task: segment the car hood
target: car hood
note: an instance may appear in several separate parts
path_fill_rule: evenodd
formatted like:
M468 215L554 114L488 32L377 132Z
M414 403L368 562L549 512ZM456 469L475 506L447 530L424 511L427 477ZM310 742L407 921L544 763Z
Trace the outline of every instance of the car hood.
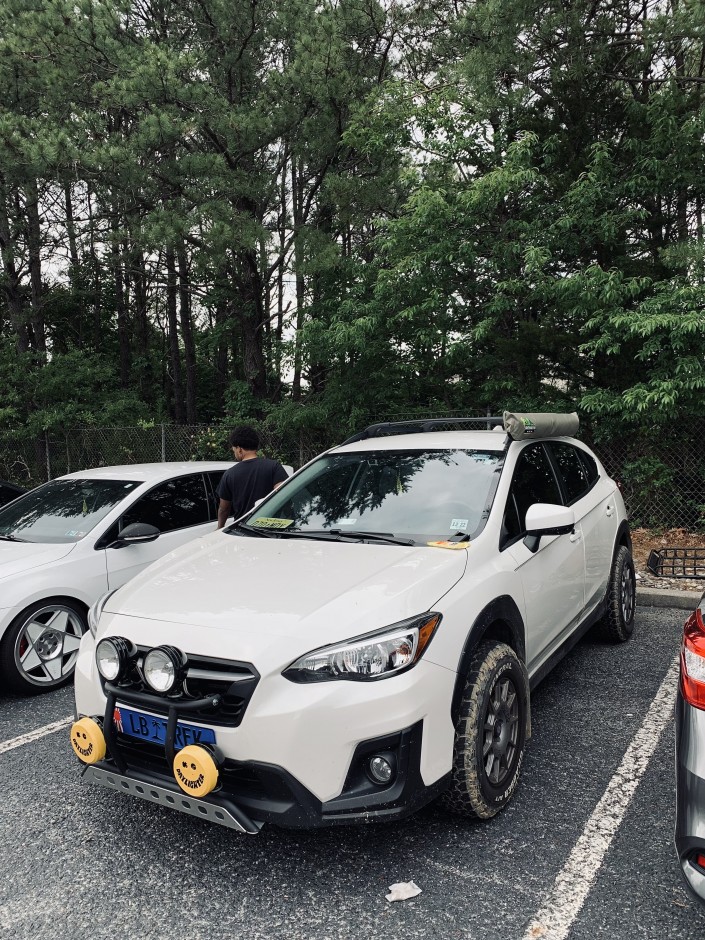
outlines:
M75 543L54 544L30 542L15 542L0 540L0 581L44 565L56 562L68 555L75 547Z
M192 652L223 642L223 631L238 635L237 646L242 656L244 640L265 636L305 640L306 644L328 643L365 633L428 610L459 580L465 570L467 552L424 547L339 543L298 539L256 539L217 534L191 543L137 576L110 599L104 610L154 622L147 637L142 625L138 642L160 643L169 641L170 632L160 629L155 621L203 628L198 642L189 644ZM116 622L110 632L117 632Z

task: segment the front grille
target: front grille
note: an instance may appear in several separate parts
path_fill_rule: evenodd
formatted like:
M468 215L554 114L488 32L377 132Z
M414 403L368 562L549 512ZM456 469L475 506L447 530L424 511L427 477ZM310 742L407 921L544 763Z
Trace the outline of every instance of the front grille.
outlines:
M188 669L183 695L164 697L154 693L144 680L141 670L142 661L150 647L138 647L139 656L131 673L120 687L151 696L149 705L135 706L125 702L129 707L146 710L167 718L170 703L203 698L217 694L222 698L219 708L206 707L188 713L181 719L211 726L232 727L239 726L260 677L253 665L244 662L206 657L187 653Z

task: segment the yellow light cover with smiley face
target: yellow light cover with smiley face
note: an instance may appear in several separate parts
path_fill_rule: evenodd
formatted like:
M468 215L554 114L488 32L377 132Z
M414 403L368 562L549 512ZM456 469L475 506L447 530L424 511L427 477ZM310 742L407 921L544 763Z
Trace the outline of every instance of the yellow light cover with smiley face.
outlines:
M106 744L102 729L98 723L89 717L84 717L73 723L70 733L70 741L74 752L81 762L88 764L94 764L104 759L106 752Z
M186 793L196 797L201 797L206 795L214 789L218 781L218 771L216 763L210 753L204 748L198 745L188 745L178 752L174 759L173 768L175 779L182 790Z

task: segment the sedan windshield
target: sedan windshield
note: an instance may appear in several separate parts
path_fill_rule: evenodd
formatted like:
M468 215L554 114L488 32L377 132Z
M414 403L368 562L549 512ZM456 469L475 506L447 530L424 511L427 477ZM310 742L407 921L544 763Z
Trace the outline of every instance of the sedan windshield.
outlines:
M41 543L69 543L76 542L85 536L119 503L140 483L133 481L75 479L52 481L28 493L19 499L0 509L0 538Z
M505 455L498 451L452 450L414 451L343 452L323 456L260 505L247 520L247 527L281 535L308 534L312 537L317 533L364 541L366 535L384 535L424 544L431 540L470 537L479 533L485 522Z

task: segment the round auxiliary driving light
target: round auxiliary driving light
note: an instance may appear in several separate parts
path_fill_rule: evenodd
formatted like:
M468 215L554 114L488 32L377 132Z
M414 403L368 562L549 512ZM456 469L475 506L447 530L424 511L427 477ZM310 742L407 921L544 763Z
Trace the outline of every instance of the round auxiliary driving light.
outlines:
M185 654L177 648L169 646L162 646L150 650L145 656L142 669L145 680L154 691L162 694L173 690L183 683L187 669L187 660Z
M81 762L85 764L93 764L103 760L106 754L106 744L99 718L82 717L71 725L70 740L74 752Z
M131 642L121 637L111 637L101 640L98 644L96 650L96 663L99 673L106 681L113 682L123 678L129 669L136 649Z
M388 759L378 755L371 758L368 765L369 774L374 782L381 785L388 784L392 779L394 772L393 766Z
M218 781L218 767L212 754L205 748L199 745L187 745L175 755L173 763L173 770L176 781L180 788L186 793L196 797L205 796L214 789Z

